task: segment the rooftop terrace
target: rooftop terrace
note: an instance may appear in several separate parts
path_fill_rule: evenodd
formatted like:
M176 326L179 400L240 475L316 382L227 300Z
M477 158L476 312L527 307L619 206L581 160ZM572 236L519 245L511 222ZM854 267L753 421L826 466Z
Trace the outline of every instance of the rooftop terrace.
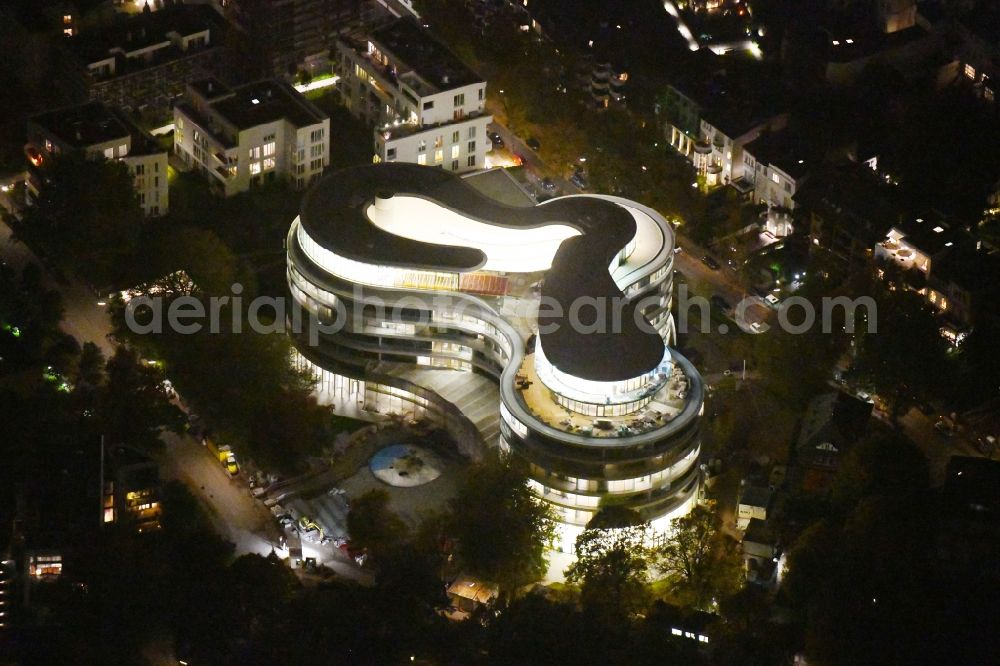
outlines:
M679 365L673 365L672 374L646 405L635 412L629 414L596 418L573 411L557 403L552 392L539 378L535 369L535 354L526 355L517 375L516 386L528 410L539 420L553 428L569 433L598 438L612 438L627 437L654 431L673 421L683 410L689 398L690 381Z
M422 79L435 88L432 92L439 92L483 81L482 77L475 73L444 45L410 19L400 19L370 33L369 39L385 52L398 59ZM405 71L399 71L400 76L404 76Z

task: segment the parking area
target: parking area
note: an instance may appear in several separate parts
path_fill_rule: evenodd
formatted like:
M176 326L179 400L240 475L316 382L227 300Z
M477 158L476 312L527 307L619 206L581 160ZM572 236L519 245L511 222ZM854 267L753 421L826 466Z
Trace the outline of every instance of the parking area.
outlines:
M375 489L385 490L389 497L389 506L410 528L416 528L425 515L445 509L448 501L456 495L466 461L458 454L454 445L443 431L424 433L401 427L390 427L380 430L367 428L351 444L354 464L352 469L307 478L289 485L271 506L271 511L289 535L299 534L304 542L336 548L348 542L347 521L351 500ZM384 448L399 444L414 444L434 452L440 464L440 475L427 483L412 487L391 486L375 477L368 464L372 456Z

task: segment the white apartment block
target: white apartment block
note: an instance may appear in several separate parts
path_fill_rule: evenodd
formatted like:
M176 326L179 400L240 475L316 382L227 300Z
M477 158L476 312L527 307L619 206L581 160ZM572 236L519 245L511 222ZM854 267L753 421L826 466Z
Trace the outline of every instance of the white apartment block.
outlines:
M166 214L168 209L167 151L159 147L155 140L132 124L125 116L110 109L101 102L89 102L84 104L46 112L30 118L27 122L29 161L32 169L44 169L45 162L63 152L80 151L92 158L103 157L110 160L119 160L127 166L132 176L137 199L146 217L154 217ZM33 171L27 180L27 196L29 205L38 193L42 180Z
M486 82L467 67L450 51L409 19L400 19L369 33L347 37L338 43L342 81L340 86L343 102L352 114L375 127L373 162L404 162L436 166L457 172L462 172L484 168L486 152L490 149L486 126L493 120L485 111Z
M753 201L759 204L793 210L795 206L794 198L796 193L807 180L813 161L805 159L795 145L791 137L783 132L774 134L766 133L744 147L742 156L743 170L743 179L753 190Z
M746 161L744 147L758 138L766 131L777 131L787 124L788 115L783 113L764 120L755 120L737 113L722 113L703 116L700 120L700 134L702 146L708 146L708 151L696 149L693 160L701 173L706 177L708 186L730 184L742 180L746 183L745 172Z
M174 152L189 166L205 175L216 192L228 197L278 177L287 178L296 188L303 188L320 176L329 162L330 118L287 84L273 80L265 80L230 89L214 78L188 84L185 100L174 107Z

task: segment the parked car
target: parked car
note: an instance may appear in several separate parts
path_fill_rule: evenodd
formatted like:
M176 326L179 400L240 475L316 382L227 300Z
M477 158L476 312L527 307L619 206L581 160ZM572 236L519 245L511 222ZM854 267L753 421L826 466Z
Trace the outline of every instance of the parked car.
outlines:
M532 150L537 152L540 148L540 142L534 137L529 137L525 143Z
M549 177L545 177L541 182L542 188L549 192L553 192L556 190L556 186L554 182Z
M780 300L778 297L773 294L768 294L764 299L766 303L772 307L778 307Z
M587 188L588 185L582 175L578 173L574 173L569 179L572 184L576 187L582 190Z
M489 132L488 136L492 143L494 149L503 148L505 145L503 139L499 133L494 131L495 132Z
M720 264L713 258L709 255L705 255L702 259L702 263L712 270L717 270L720 268Z

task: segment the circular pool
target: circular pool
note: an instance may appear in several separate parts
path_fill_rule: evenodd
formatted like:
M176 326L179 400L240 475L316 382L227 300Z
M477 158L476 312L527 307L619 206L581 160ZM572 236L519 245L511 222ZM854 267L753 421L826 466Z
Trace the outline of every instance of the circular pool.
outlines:
M375 454L369 461L369 468L375 477L388 485L396 487L415 487L431 482L440 476L443 466L441 459L435 454L421 447L407 444L395 444L384 448Z

